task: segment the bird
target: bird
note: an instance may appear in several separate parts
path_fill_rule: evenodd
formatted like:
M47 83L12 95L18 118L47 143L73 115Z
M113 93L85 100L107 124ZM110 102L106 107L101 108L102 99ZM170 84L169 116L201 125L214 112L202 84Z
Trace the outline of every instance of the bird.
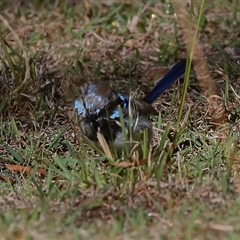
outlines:
M89 83L81 87L79 97L74 102L74 108L78 118L80 129L85 139L92 145L101 148L101 145L98 138L98 132L102 135L110 147L114 147L118 151L122 150L127 142L139 142L143 135L144 129L147 133L147 144L149 144L153 136L153 125L150 116L158 115L158 113L152 104L161 94L185 73L187 59L182 59L170 69L168 73L162 78L158 82L149 93L147 93L143 99L134 98L127 94L120 93L117 91L108 83L103 82Z

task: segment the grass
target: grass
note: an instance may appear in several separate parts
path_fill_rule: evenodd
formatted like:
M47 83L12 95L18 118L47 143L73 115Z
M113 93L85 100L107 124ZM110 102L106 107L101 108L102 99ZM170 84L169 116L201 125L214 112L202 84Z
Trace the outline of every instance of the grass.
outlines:
M133 166L126 154L123 160L114 159L114 164L83 142L76 123L72 103L78 94L78 87L91 80L110 81L119 91L134 92L140 97L150 90L154 83L148 79L147 73L150 69L169 66L187 55L179 25L173 16L174 10L168 2L146 1L128 3L124 1L84 1L80 3L62 1L50 3L49 1L35 1L31 3L20 1L13 6L1 1L2 16L13 29L12 30L1 20L0 119L0 181L0 232L3 239L198 239L237 239L240 233L238 212L240 207L239 188L239 107L239 67L238 44L239 7L236 0L226 4L221 1L204 4L204 15L199 25L199 40L208 58L216 84L225 103L230 121L231 130L227 141L222 144L211 124L206 107L206 100L201 92L195 77L192 72L184 103L182 99L183 80L162 95L153 106L161 112L154 120L156 128L151 157L143 165ZM200 6L193 5L190 12L193 22L197 19L196 9ZM183 107L183 117L179 115L179 107ZM25 77L29 72L27 81L22 84ZM19 38L23 45L21 46L15 36ZM24 56L25 50L29 57Z

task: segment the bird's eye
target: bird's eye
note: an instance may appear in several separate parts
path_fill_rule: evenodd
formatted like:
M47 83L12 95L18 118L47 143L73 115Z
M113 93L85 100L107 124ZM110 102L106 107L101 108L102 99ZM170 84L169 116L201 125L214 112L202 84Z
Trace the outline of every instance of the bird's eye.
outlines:
M74 108L77 112L78 115L81 115L83 113L84 107L80 101L76 100L74 103Z

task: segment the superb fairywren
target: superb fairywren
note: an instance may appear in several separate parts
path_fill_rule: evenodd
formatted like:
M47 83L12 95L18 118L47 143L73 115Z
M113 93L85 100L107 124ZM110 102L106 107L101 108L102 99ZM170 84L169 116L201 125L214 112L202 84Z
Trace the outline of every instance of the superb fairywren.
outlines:
M148 133L148 144L153 136L152 123L149 116L158 114L151 104L169 87L180 77L184 74L186 65L186 58L177 63L156 85L142 100L133 98L128 95L116 92L109 84L103 83L94 83L83 86L81 89L80 97L76 100L75 99L74 107L77 113L81 131L85 137L93 144L99 147L100 145L98 141L97 132L101 133L104 137L108 144L114 146L118 150L122 149L126 141L130 140L125 138L126 134L123 133L122 123L127 130L131 129L131 141L138 141L142 132L146 129Z

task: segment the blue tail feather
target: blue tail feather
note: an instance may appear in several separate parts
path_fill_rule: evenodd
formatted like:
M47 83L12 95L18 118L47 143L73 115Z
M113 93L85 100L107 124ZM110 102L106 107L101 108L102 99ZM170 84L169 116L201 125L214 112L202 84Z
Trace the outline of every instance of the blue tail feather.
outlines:
M150 104L151 104L168 88L176 81L185 73L185 71L187 60L185 59L183 59L173 66L169 71L157 84L149 93L147 93L143 100L144 101Z

